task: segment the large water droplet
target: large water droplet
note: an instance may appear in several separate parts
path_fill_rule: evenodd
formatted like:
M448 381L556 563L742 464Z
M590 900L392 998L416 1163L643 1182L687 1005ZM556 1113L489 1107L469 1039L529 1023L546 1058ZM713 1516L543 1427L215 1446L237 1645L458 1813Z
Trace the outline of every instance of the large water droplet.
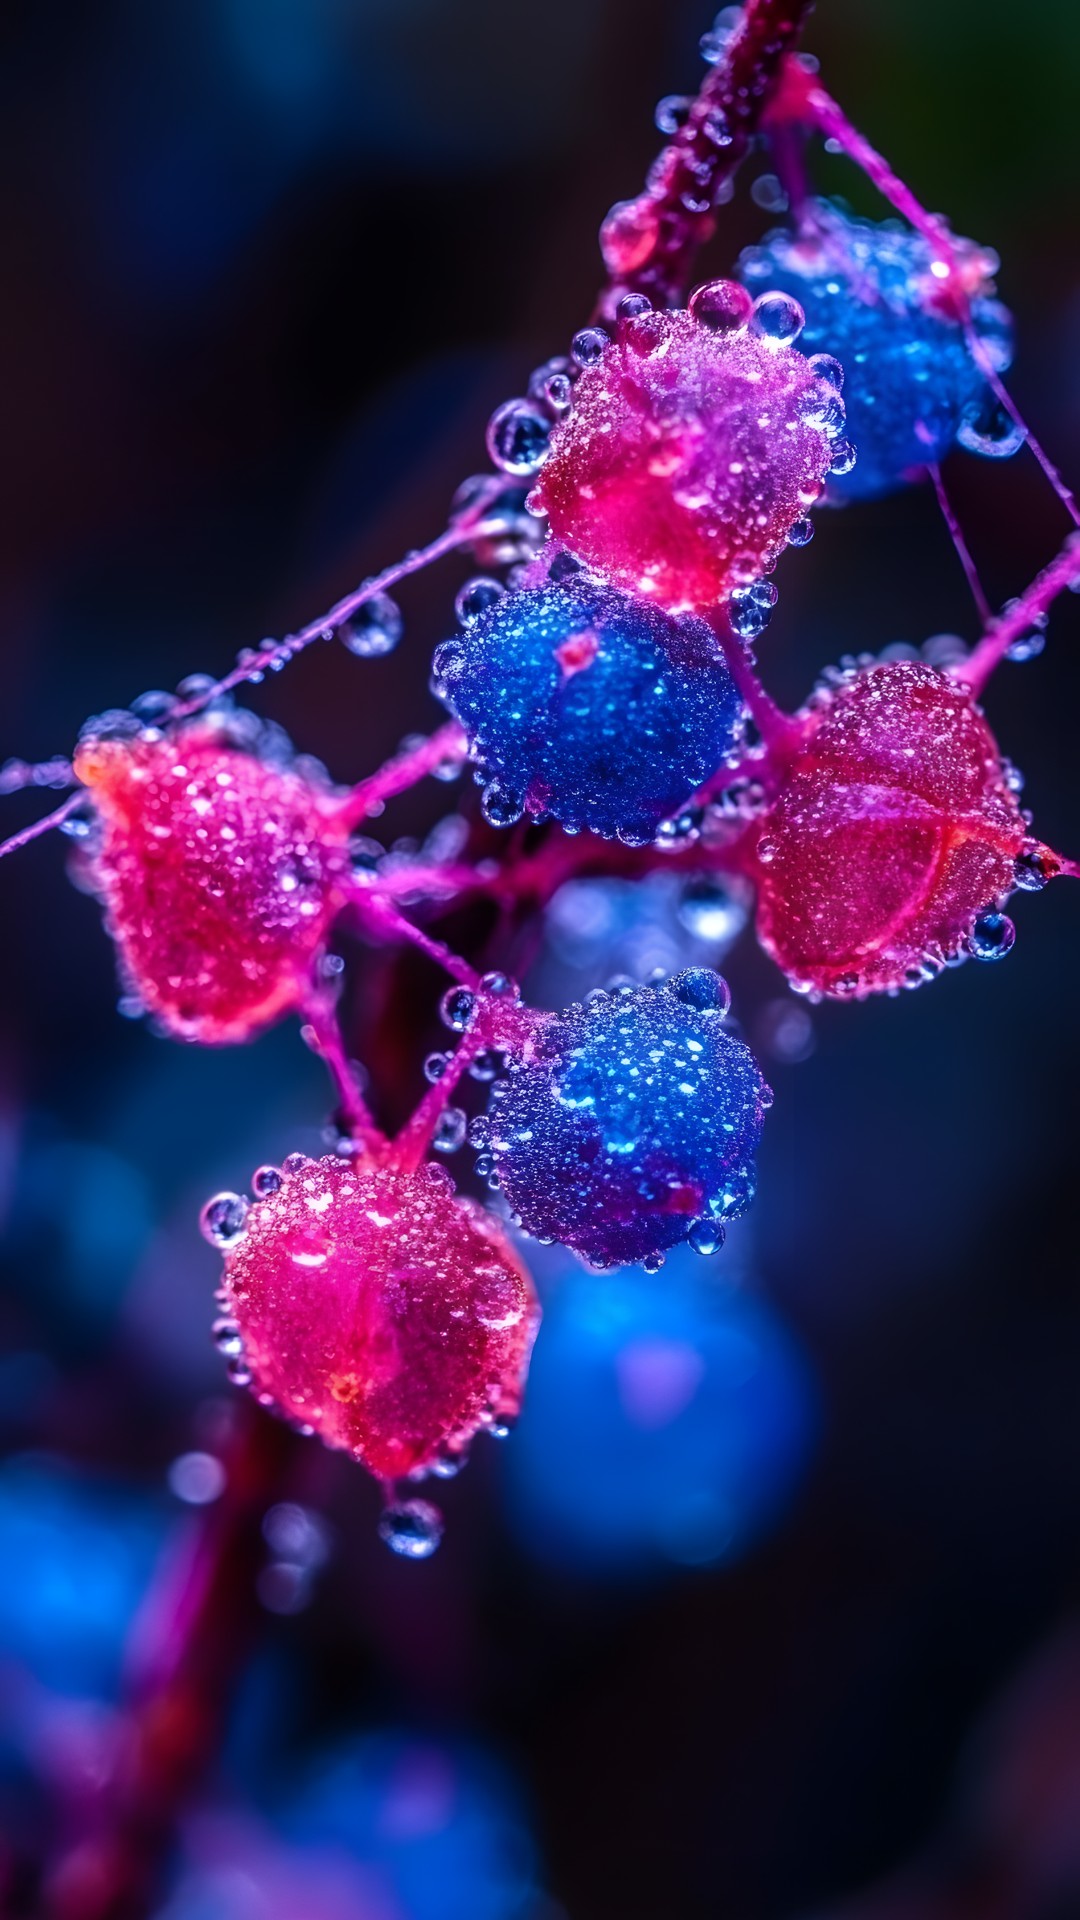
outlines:
M531 401L522 398L508 401L495 411L488 425L486 439L488 451L495 465L508 474L519 477L529 477L539 471L546 457L552 422Z
M427 1559L437 1550L443 1535L443 1518L438 1509L426 1501L414 1499L387 1507L380 1518L378 1530L380 1537L394 1553L409 1559Z
M354 655L364 658L381 656L392 651L401 639L403 628L403 619L397 603L386 594L380 592L356 610L337 630L340 640Z
M222 1192L208 1200L200 1213L200 1230L209 1242L220 1250L225 1250L236 1244L243 1234L248 1210L248 1202L243 1196L230 1192Z

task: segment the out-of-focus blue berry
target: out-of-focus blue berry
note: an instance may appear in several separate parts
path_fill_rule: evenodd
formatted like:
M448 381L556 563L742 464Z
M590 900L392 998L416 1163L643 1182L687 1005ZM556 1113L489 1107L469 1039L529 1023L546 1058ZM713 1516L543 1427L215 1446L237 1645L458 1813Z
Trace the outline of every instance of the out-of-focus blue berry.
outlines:
M508 1458L511 1522L532 1554L577 1570L619 1577L661 1564L704 1565L735 1561L780 1520L812 1452L817 1424L817 1386L803 1353L770 1304L742 1288L723 1287L690 1251L677 1249L660 1275L633 1270L590 1275L562 1254L546 1286L543 1260L536 1262L546 1316L531 1368L529 1392Z
M117 1686L125 1638L148 1583L165 1534L166 1512L161 1503L106 1482L84 1479L44 1458L26 1457L8 1461L0 1474L0 1563L6 1570L0 1586L0 1641L5 1657L26 1667L44 1686L63 1693L108 1696Z
M570 830L585 828L638 845L651 838L659 822L680 806L733 749L742 719L742 704L711 630L700 618L670 616L633 595L573 575L561 584L530 587L504 597L436 651L435 687L467 731L478 764L486 776L485 811L494 824L508 824L524 813L552 816Z
M859 457L850 472L833 472L826 491L834 498L865 498L887 493L947 453L963 423L980 415L989 398L984 376L973 359L962 327L935 305L931 247L921 236L897 221L874 223L852 218L830 201L815 202L812 225L801 236L780 228L743 253L737 271L754 294L776 287L796 296L804 309L806 324L799 343L803 352L832 354L843 366L848 433ZM1006 368L1011 356L1011 319L996 300L981 295L972 301L973 322L996 369Z
M571 1247L597 1266L647 1260L688 1237L699 1221L712 1229L745 1210L753 1195L753 1162L770 1093L748 1048L724 1029L727 990L714 972L695 967L658 986L623 989L541 1023L529 1053L493 1091L490 1145L505 1196L527 1232Z

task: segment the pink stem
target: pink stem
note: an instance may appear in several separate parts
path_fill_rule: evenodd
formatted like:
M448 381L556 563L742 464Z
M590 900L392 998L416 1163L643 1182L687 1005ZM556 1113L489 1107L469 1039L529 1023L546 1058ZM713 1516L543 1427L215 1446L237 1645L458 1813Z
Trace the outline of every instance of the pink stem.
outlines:
M453 759L464 759L468 743L459 725L452 721L415 746L409 747L392 758L374 773L356 784L340 810L346 825L353 826L381 812L386 800L410 788L444 762Z
M385 1145L385 1137L378 1127L357 1085L346 1051L333 1003L327 992L316 989L304 1009L305 1021L313 1048L325 1062L337 1092L341 1112L352 1135L370 1157L380 1158Z
M932 462L928 469L941 511L974 598L981 622L984 627L990 624L993 616L968 545L949 499L938 463Z
M1057 596L1080 579L1080 536L1070 535L1057 556L1038 575L1023 595L993 623L967 659L950 669L952 676L967 685L976 697L980 695L995 667L1004 658L1013 642L1030 629L1034 619L1046 612Z
M83 797L81 789L69 797L62 805L47 815L0 843L0 859L17 851L60 824L76 810Z
M503 1052L519 1046L539 1017L513 1002L481 993L473 1024L462 1038L441 1078L429 1089L404 1127L394 1139L391 1150L394 1162L406 1172L415 1168L424 1156L451 1095L466 1070L481 1051L497 1045Z
M483 529L484 521L494 500L506 484L503 475L492 476L488 487L481 491L474 505L428 545L412 551L336 603L329 611L263 653L245 652L228 675L200 694L171 708L168 717L173 720L188 717L243 683L261 681L267 671L276 671L318 638L328 638L364 605L439 559L470 543Z
M628 291L643 291L661 305L677 304L697 254L716 228L714 208L719 191L733 175L748 148L786 50L793 45L809 9L810 0L747 0L741 19L715 65L710 68L686 120L661 153L650 186L634 201L612 208L601 229L600 246L609 277L597 303L600 317L610 317L620 296Z
M1022 416L973 327L968 286L952 234L945 220L928 212L882 156L851 123L831 95L795 59L786 59L773 110L779 124L792 117L812 120L824 137L835 140L880 192L929 243L940 274L942 292L947 291L957 319L964 325L971 353L992 390L1017 426L1071 518L1080 527L1080 508L1057 469Z
M781 710L768 694L755 671L745 643L735 634L725 613L718 611L709 616L709 622L718 639L733 680L768 751L781 756L801 739L802 731L797 722Z

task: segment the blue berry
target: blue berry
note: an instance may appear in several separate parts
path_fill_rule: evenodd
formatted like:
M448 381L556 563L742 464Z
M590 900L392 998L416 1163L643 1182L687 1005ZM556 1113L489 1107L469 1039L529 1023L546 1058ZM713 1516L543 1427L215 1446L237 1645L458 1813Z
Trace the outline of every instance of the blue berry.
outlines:
M488 778L493 805L484 809L495 824L508 824L523 813L552 816L565 826L642 844L717 767L736 742L742 720L742 703L709 626L691 616L672 617L632 595L574 574L562 584L530 587L496 601L435 654L435 687L470 736L475 759Z
M684 1240L697 1220L725 1221L744 1211L753 1195L753 1161L770 1095L748 1048L724 1029L727 990L712 970L695 967L659 986L625 988L540 1022L532 1044L493 1100L490 1144L503 1192L526 1231L543 1240L558 1240L598 1266L649 1260Z
M985 411L987 396L986 380L973 359L962 327L941 310L929 244L918 234L891 221L877 224L852 218L826 200L814 204L812 225L799 236L781 228L741 256L738 273L753 294L779 288L797 297L806 315L799 346L809 355L828 353L843 363L848 433L858 451L858 463L848 470L838 461L828 482L828 493L837 498L866 498L889 492L917 471L942 458L962 430L965 444L975 444L965 425ZM979 293L972 301L973 322L996 368L1007 367L1011 349L1011 318L998 302Z

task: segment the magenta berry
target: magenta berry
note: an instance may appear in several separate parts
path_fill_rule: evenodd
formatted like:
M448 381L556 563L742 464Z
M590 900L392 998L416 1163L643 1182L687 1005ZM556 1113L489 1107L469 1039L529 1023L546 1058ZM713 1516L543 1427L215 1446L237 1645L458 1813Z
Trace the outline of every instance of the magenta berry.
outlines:
M616 338L585 366L575 384L571 413L555 426L537 491L554 533L579 558L619 586L646 595L668 610L704 608L774 564L792 529L818 498L836 451L824 385L794 346L802 315L793 301L765 299L752 309L744 290L723 281L697 290L688 312L644 312L621 320Z
M215 1044L243 1040L300 1004L311 983L313 967L344 896L348 872L347 831L337 801L294 771L233 748L209 721L197 721L165 735L86 739L75 758L76 771L93 795L101 831L92 869L126 980L150 1013L175 1037Z
M704 621L688 616L670 617L641 599L571 572L563 584L534 587L496 599L468 621L461 635L439 647L435 658L436 686L467 732L485 781L484 810L493 824L510 824L524 813L553 816L565 826L640 843L707 778L737 742L743 707L714 634Z
M481 1425L516 1414L539 1316L530 1280L495 1221L472 1201L456 1198L447 1175L432 1165L412 1173L329 1158L313 1161L290 1155L277 1188L256 1199L237 1222L238 1206L230 1211L224 1239L206 1213L203 1228L223 1249L229 1335L242 1345L242 1368L254 1390L335 1447L347 1450L379 1478L390 1479L430 1466L445 1454L461 1453Z
M722 1241L722 1222L742 1212L753 1196L754 1159L770 1094L749 1051L723 1024L729 997L723 981L708 969L691 969L659 986L647 986L594 996L585 1008L541 1018L529 1048L493 1097L490 1147L505 1196L529 1234L560 1241L598 1265L650 1260L687 1238L709 1252Z
M804 744L761 824L753 860L759 886L758 931L761 942L793 980L821 993L849 996L917 984L963 951L981 952L975 924L1013 888L1027 830L992 734L965 687L921 662L897 662L855 674L808 713ZM1003 933L994 951L1008 949Z

